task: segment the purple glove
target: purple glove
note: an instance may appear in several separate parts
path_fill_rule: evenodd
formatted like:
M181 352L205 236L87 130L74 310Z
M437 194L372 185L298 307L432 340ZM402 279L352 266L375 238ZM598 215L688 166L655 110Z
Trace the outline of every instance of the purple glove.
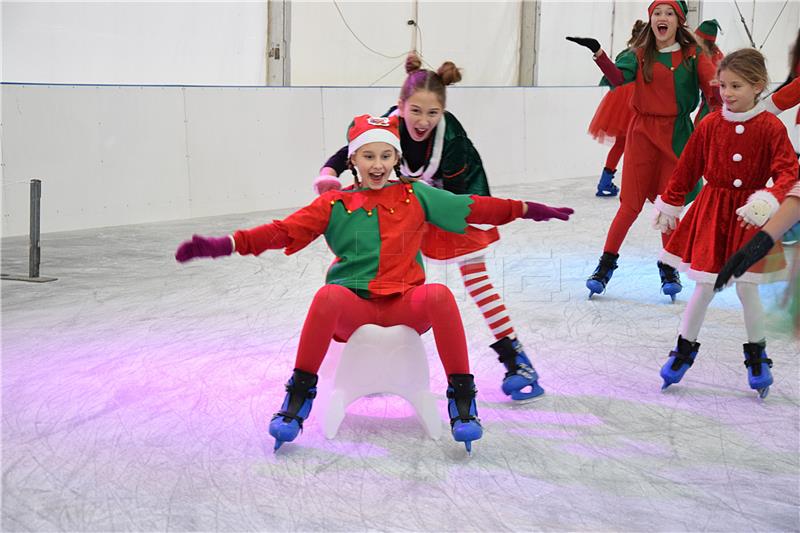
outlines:
M526 213L521 217L525 219L531 219L535 221L546 221L554 218L566 221L574 211L572 208L564 207L552 207L534 202L526 201L527 209Z
M215 258L221 256L231 255L233 252L233 243L230 236L220 237L205 237L197 235L193 235L192 239L182 242L179 246L176 252L175 257L177 261L183 263L194 258L203 257L208 257Z

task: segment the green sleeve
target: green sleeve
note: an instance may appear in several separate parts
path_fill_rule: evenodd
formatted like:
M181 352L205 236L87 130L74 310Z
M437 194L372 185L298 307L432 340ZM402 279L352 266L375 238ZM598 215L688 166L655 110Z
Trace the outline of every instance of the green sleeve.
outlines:
M447 141L443 153L441 167L441 175L444 189L457 194L475 194L483 196L490 196L488 183L482 161L477 151L470 140L466 135L458 135Z
M466 219L470 214L473 201L468 195L460 195L430 186L422 182L417 181L412 184L415 196L419 202L423 210L427 221L443 230L463 234L467 225Z
M436 177L442 180L442 188L455 194L474 194L484 196L490 196L488 181L480 155L457 118L449 112L445 112L446 126L442 159Z
M615 65L622 71L625 84L632 82L635 80L638 68L638 59L636 53L633 49L626 49L617 56L615 60ZM599 84L602 86L610 86L610 84L604 76Z

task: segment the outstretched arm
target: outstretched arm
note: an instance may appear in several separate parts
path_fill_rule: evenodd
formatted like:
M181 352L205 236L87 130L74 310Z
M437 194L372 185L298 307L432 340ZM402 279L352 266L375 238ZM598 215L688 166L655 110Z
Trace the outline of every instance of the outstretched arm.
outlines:
M631 51L619 55L616 62L612 62L605 52L601 48L600 44L596 39L580 37L566 37L567 40L574 42L589 49L593 54L593 58L605 77L605 81L613 87L616 87L632 81L635 79L637 64L635 53Z
M196 258L213 258L230 255L235 251L241 255L258 255L269 249L284 249L287 255L294 253L306 246L324 232L330 220L331 207L329 195L323 195L314 200L311 204L293 213L283 220L278 220L250 229L238 230L232 235L221 237L207 237L196 235L180 244L175 255L177 261L183 263Z
M765 99L765 105L767 109L774 114L778 114L800 103L800 77L796 77L793 81L785 85Z
M783 234L800 221L800 183L795 185L777 211L754 237L731 256L721 270L716 280L714 288L718 291L725 287L732 277L740 277L751 267L765 256Z
M568 220L574 210L567 207L552 207L539 203L473 195L469 197L474 201L470 207L470 213L465 220L469 223L480 224L502 225L510 222L518 218L529 219L537 221L546 221L551 219Z

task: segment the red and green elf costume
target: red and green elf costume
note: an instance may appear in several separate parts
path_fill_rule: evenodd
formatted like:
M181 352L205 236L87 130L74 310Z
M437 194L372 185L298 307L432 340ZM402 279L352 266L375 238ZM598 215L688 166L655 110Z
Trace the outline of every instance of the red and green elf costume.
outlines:
M696 36L715 46L714 50L710 56L715 70L724 57L724 53L716 46L716 41L719 28L719 23L714 19L710 19L702 22L695 31ZM701 98L700 107L694 121L696 127L699 123L711 110L708 102L702 93Z
M317 293L304 325L298 350L296 368L316 374L332 338L344 341L361 325L371 323L385 326L405 324L421 333L432 327L437 347L447 374L467 374L469 370L464 333L459 311L450 291L442 285L426 285L420 249L428 223L442 230L459 234L471 223L501 225L520 217L523 211L523 202L477 196L457 195L417 182L409 184L391 182L379 190L365 189L329 191L285 219L234 234L235 250L241 254L259 254L268 249L284 248L287 255L298 251L322 235L336 258L328 270L325 286Z
M405 123L399 115L395 105L385 113L384 117L395 116L399 119L399 132L402 149L401 171L403 175L421 180L434 187L458 194L490 196L489 186L481 158L458 119L451 112L445 111L439 123L429 137L422 141L415 141L408 132ZM431 225L422 242L421 249L424 256L432 260L445 261L483 254L484 249L500 238L496 228L482 229L468 225L464 232L458 234L442 231L435 225ZM334 169L339 175L347 169L347 145L328 159L324 166Z
M652 81L646 82L642 70L644 50L640 48L621 54L613 64L603 51L595 60L605 75L605 82L615 87L634 82L635 88L631 103L634 113L627 132L620 199L621 205L610 228L604 248L604 252L617 253L629 229L640 213L646 200L653 201L664 189L693 130L690 114L697 107L701 90L714 109L718 107L719 99L711 84L715 76L715 68L710 57L699 53L695 45L683 48L677 43L670 47L656 52L652 68ZM650 12L656 5L667 4L675 9L681 23L685 23L685 14L679 2L661 1L651 4Z

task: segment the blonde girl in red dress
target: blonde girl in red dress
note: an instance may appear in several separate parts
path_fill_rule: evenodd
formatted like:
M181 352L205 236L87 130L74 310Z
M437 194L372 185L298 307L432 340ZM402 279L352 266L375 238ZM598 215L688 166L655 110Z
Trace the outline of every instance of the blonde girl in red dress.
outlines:
M656 199L654 226L670 236L661 256L662 261L685 272L697 284L681 320L677 345L660 371L664 388L680 381L694 361L700 345L697 339L707 309L714 295L714 283L727 258L753 237L774 213L798 179L798 163L783 123L756 101L768 82L764 56L754 49L743 49L728 55L719 65L717 75L724 105L722 110L709 114L699 125L690 139L664 192ZM774 280L785 275L785 259L779 242L762 260L756 263L736 281L736 290L743 308L747 340L743 348L749 384L764 399L773 381L770 369L772 362L767 356L763 310L757 284ZM685 197L701 175L708 182L678 224ZM774 185L768 188L767 183L771 177Z

